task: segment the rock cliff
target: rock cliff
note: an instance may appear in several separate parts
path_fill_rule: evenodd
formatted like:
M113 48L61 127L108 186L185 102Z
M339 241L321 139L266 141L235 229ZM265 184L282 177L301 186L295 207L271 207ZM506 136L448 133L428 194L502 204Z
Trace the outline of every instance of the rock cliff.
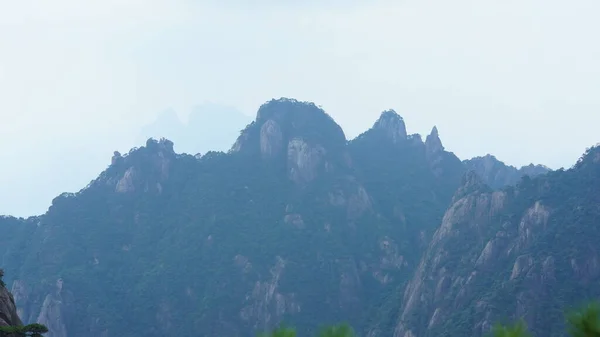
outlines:
M596 160L600 148L592 148L571 170L553 172L536 178L524 177L515 188L492 192L473 172L467 175L422 258L414 275L406 287L394 335L399 337L418 336L444 336L467 335L480 336L488 332L492 324L502 320L524 318L536 336L561 336L564 332L564 308L597 298L600 292L590 284L600 281L599 252L593 243L600 234L596 221L600 215L600 194L592 192L600 186L600 166Z
M312 103L300 102L292 99L283 98L276 100L272 100L262 105L257 112L256 120L244 130L230 151L237 152L252 156L258 156L265 160L271 160L285 168L290 179L299 185L309 183L316 179L319 174L346 170L352 165L345 149L346 139L341 128L329 115Z
M18 315L17 310L13 296L6 288L5 286L0 284L0 326L18 326L23 325ZM2 335L1 331L0 335Z

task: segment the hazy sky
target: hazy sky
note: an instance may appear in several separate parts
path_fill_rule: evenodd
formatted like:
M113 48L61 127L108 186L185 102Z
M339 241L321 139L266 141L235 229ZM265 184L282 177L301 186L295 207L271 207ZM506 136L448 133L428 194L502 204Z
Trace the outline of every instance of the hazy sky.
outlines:
M133 145L142 125L152 121L158 113L172 107L184 117L191 106L206 101L233 106L251 116L266 99L283 96L312 101L320 105L343 126L349 138L370 127L382 109L393 108L405 117L410 132L426 133L436 124L446 148L463 158L491 153L510 164L542 163L554 168L571 165L586 148L600 140L600 45L596 42L600 26L600 2L596 0L368 0L360 1L324 0L284 1L198 0L0 0L0 150L3 156L0 171L0 213L23 215L44 212L53 197L63 191L77 191L109 164L113 150L127 151Z

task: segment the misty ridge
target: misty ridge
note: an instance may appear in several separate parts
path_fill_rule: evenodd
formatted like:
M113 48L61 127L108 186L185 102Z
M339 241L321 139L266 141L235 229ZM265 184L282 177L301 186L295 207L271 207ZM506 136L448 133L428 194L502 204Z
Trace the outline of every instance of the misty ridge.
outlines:
M599 0L517 0L513 1L431 0L308 1L120 0L3 1L0 12L0 94L0 337L600 337L600 94L600 43L594 43L600 30Z
M216 151L227 152L243 128L251 122L252 118L231 107L219 105L212 103L206 103L192 108L186 122L182 121L172 108L159 114L153 123L143 126L137 139L137 144L142 144L149 138L166 138L173 141L178 152L192 154L203 154L210 151Z
M8 182L0 192L0 202L5 213L25 217L44 213L50 205L50 201L56 196L64 192L76 192L96 177L98 172L106 166L106 155L117 149L102 147L90 147L78 148L70 146L64 150L64 155L51 157L40 156L39 161L43 168L37 166L26 169L24 173L31 172L31 176L28 183L21 180ZM145 125L140 125L136 131L135 140L136 145L144 144L147 139L153 137L157 139L164 137L174 140L178 152L193 154L211 151L227 151L243 129L252 119L234 108L211 103L205 103L194 106L191 110L186 121L182 121L174 110L170 109L158 114L156 118L152 123ZM123 144L118 147L122 148Z
M593 301L599 297L600 255L593 243L600 235L597 219L600 215L600 147L591 146L570 169L551 170L543 165L508 166L491 154L462 161L443 145L442 132L434 125L428 135L408 134L404 118L394 110L384 110L365 132L349 140L334 119L315 103L280 97L263 103L227 151L209 151L199 155L177 152L173 140L151 138L126 153L114 152L108 167L80 192L57 195L46 213L28 218L0 217L0 252L3 274L0 310L5 318L0 333L55 336L252 336L262 332L274 336L314 335L333 336L476 336L537 335L564 336L595 331L599 311ZM586 303L590 305L565 318L565 310ZM162 116L180 128L179 120L168 114Z

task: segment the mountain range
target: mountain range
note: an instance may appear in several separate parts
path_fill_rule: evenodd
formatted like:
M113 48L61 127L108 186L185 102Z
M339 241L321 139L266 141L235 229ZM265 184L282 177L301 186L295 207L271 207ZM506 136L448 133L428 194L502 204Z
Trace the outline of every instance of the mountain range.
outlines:
M435 126L427 137L407 134L404 119L393 110L384 111L371 128L349 141L340 126L316 104L283 98L264 103L227 153L210 151L198 156L175 153L173 141L148 139L145 145L123 154L115 152L106 170L80 192L58 195L45 215L24 219L7 216L0 218L0 261L23 323L39 322L49 327L48 337L85 336L249 336L285 323L296 326L301 334L312 333L322 324L349 321L362 336L483 336L495 322L523 317L536 335L563 336L562 308L598 296L600 265L595 243L600 236L595 223L600 216L600 147L591 147L571 169L552 171L539 164L516 169L489 155L463 161L445 149Z

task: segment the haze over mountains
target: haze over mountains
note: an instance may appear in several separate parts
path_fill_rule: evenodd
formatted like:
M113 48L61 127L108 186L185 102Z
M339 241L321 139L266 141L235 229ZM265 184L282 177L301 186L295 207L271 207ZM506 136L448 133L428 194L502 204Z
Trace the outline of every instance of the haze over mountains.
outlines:
M212 103L204 103L193 108L189 114L185 122L180 119L175 110L171 109L161 113L154 122L143 127L137 139L137 144L142 144L149 138L159 139L164 137L174 142L176 152L194 154L199 153L203 154L209 151L227 151L231 146L243 128L252 121L252 118L231 107L219 105Z
M28 165L24 162L15 163L14 168L8 170L6 175L0 177L0 182L3 187L0 191L0 213L25 217L42 214L48 209L54 197L64 192L76 192L96 177L98 172L106 167L106 156L111 154L115 149L128 150L131 146L144 144L149 137L159 138L165 137L173 140L176 144L176 151L193 154L206 152L210 150L219 151L227 151L241 131L252 119L234 108L211 103L203 103L192 108L184 122L172 109L159 114L154 121L146 125L137 125L130 137L117 137L117 141L103 137L101 143L96 139L93 143L77 141L61 142L53 141L61 151L35 152L36 165Z
M108 167L85 189L55 197L47 214L27 219L0 217L0 257L22 321L47 324L51 337L82 336L249 336L284 322L297 326L301 333L310 333L323 324L348 321L364 336L482 336L495 321L524 317L537 335L562 336L564 329L558 310L600 295L593 285L600 281L599 253L594 247L600 236L597 227L600 179L599 148L591 147L571 169L552 171L536 165L519 169L505 165L491 155L462 161L445 147L436 126L427 136L407 133L404 119L393 110L384 111L366 132L349 141L340 126L316 104L281 98L264 103L227 153L211 152L198 156L176 153L172 140L151 140L125 154L115 153Z

